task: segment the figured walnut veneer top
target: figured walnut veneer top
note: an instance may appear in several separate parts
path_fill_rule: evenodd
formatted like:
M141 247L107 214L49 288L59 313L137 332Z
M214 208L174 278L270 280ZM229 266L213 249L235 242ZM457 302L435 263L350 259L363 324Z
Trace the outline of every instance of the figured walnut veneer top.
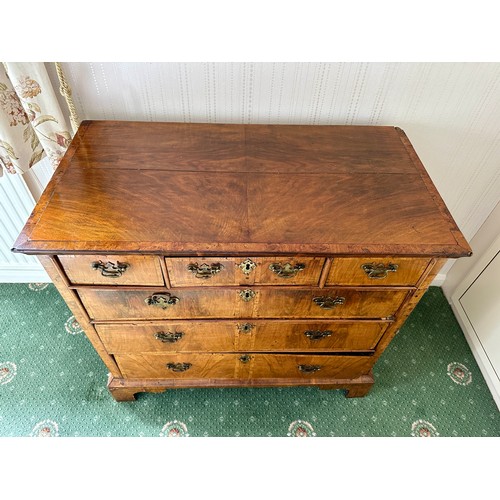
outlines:
M25 253L124 252L159 253L282 253L428 255L454 257L470 255L470 248L458 229L403 131L393 127L357 126L231 125L99 121L87 121L83 123L12 250Z

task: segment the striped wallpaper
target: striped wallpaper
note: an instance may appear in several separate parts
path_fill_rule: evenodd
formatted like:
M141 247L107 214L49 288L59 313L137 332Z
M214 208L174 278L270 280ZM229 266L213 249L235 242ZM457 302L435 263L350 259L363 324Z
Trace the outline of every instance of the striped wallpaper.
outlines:
M99 119L231 123L395 125L405 130L456 221L468 240L472 237L500 199L500 63L187 63L62 63L72 89L74 101L81 119ZM41 166L27 180L36 198L51 174L50 166ZM53 65L48 63L49 74L57 86L57 78Z
M396 125L404 129L412 142L465 236L470 239L500 199L500 64L496 63L65 63L64 68L72 88L76 106L82 119L103 119L227 123L330 124Z

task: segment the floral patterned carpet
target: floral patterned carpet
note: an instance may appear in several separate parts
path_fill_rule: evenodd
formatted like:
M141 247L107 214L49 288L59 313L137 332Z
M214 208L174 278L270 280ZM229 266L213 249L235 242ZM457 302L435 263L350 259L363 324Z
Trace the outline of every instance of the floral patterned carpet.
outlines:
M345 399L343 391L321 391L315 388L178 389L159 394L139 394L136 403L116 403L106 389L107 371L53 285L49 284L0 284L0 436L145 436L166 437L201 436L220 437L258 436L281 437L391 436L415 437L454 436L500 436L500 415L465 339L440 288L431 287L374 368L375 384L367 398Z

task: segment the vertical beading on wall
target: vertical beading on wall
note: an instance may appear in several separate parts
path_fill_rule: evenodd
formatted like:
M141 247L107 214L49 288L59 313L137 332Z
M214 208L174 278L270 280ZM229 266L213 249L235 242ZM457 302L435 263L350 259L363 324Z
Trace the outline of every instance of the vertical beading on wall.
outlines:
M21 175L5 174L0 181L0 282L36 281L44 271L35 257L11 252L11 249L34 205L34 201L29 191L24 183ZM37 278L32 280L32 275Z

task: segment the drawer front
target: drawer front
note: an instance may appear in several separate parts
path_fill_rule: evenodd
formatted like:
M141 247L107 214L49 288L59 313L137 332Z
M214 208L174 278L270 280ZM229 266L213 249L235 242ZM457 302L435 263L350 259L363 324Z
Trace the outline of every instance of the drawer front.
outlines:
M165 258L170 281L173 287L191 286L248 285L258 284L263 285L302 285L313 286L318 285L325 258L266 257L238 258L231 257L207 258L195 257L191 258Z
M414 286L422 275L429 263L429 259L421 258L391 258L386 257L380 258L369 257L365 258L334 258L326 282L326 286L345 285L368 285L379 286L387 285Z
M155 352L145 354L121 354L114 356L125 378L186 379L278 379L309 380L330 378L349 379L355 378L367 373L373 364L369 356L302 355L278 354L257 354L183 353L160 354Z
M98 320L131 319L158 319L231 318L259 317L264 318L384 318L394 315L406 296L407 291L379 291L340 289L307 290L254 288L250 289L220 288L183 290L179 289L154 293L150 291L97 289L82 289L77 290L91 318Z
M180 354L176 353L164 354L146 353L148 354L119 354L114 357L124 377L131 378L185 379L208 378L221 378L225 379L240 378L249 378L248 367L237 359L242 355L230 354L206 353L199 353Z
M268 321L247 319L238 321L211 321L199 322L195 321L161 322L145 324L108 324L96 325L97 330L108 352L113 353L168 352L194 352L275 351L373 351L388 323L364 322L316 322Z
M337 289L299 290L292 290L288 289L272 290L261 289L257 293L257 305L255 317L337 318L385 318L394 315L406 296L407 291L371 291L343 289Z
M160 265L159 257L153 256L127 255L59 255L58 258L71 284L94 284L117 285L143 285L162 286L164 282Z
M237 289L214 289L183 290L179 289L175 290L152 292L154 291L95 289L79 289L78 293L91 318L98 320L131 319L161 319L176 318L189 319L196 318L243 317L251 315L254 305L239 298Z
M355 378L368 373L372 366L371 358L368 356L302 355L256 354L253 363L253 369L252 376L256 378L277 378L302 379L306 380L328 378L350 379Z

